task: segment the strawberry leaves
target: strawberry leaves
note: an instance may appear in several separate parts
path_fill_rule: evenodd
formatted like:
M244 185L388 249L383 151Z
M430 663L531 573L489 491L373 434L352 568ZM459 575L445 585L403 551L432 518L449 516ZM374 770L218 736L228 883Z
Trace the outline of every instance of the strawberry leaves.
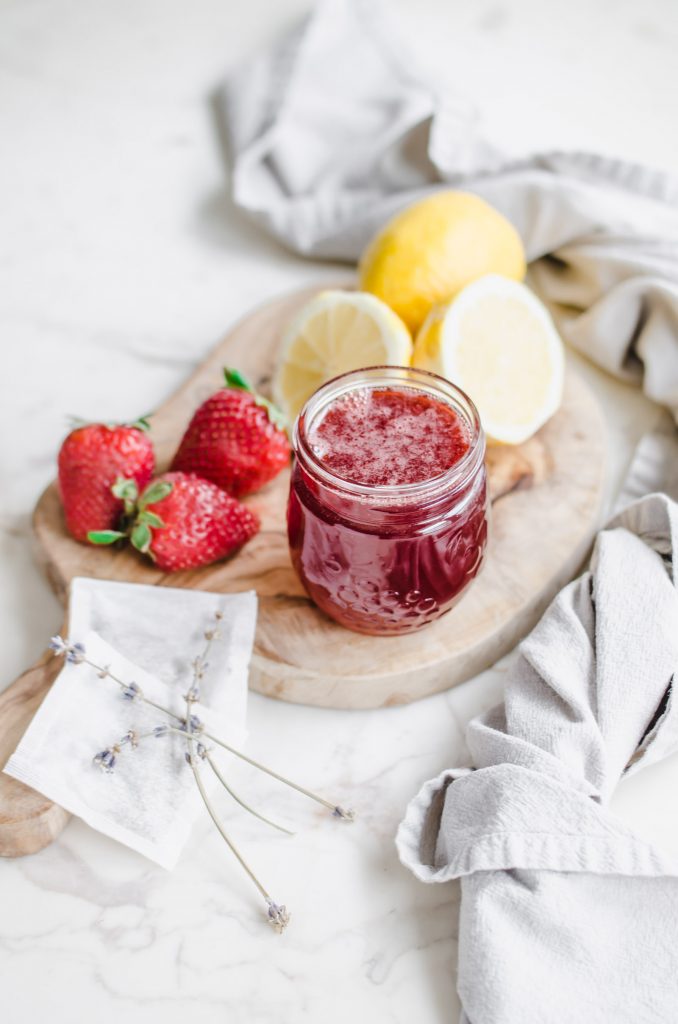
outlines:
M114 496L124 502L124 513L127 518L134 514L135 507L139 492L137 482L133 479L126 479L120 476L110 489Z
M156 503L162 500L170 494L173 486L170 482L164 481L152 481L139 498L138 505L139 509L144 509L147 505Z
M127 427L141 431L143 433L147 433L151 430L150 418L154 413L146 413L130 422L106 422L104 425L111 430L122 427ZM70 430L82 428L92 425L92 421L73 415L67 417L67 422Z
M281 430L286 432L287 424L286 419L282 412L269 400L255 391L251 384L241 372L233 368L224 367L224 375L226 387L243 390L253 395L255 404L265 410L271 423Z
M124 503L124 520L128 525L125 530L110 530L90 531L86 538L94 545L111 545L128 537L133 547L142 553L153 557L151 546L153 535L151 530L164 528L165 524L162 518L155 512L148 509L147 505L159 503L170 494L173 487L172 483L165 481L152 481L140 495L136 480L119 477L111 488L112 494Z
M100 531L89 531L87 535L89 542L95 545L110 545L127 536L124 532L113 530L102 530Z
M224 367L223 371L227 388L228 387L237 388L254 393L254 389L241 372L233 368Z
M137 517L137 523L144 523L151 527L158 528L162 528L165 524L161 517L155 513L147 510L142 510Z
M150 546L152 538L152 533L148 525L142 522L138 522L132 529L130 535L130 539L133 546L142 553L150 553Z
M148 413L139 417L132 423L129 425L143 432L149 432L151 427L150 421L150 417L153 413Z
M152 481L139 497L136 502L137 514L130 532L130 540L133 546L142 553L154 558L151 546L153 536L152 528L165 528L165 521L156 513L148 510L147 506L161 501L169 495L173 488L172 483L165 481Z

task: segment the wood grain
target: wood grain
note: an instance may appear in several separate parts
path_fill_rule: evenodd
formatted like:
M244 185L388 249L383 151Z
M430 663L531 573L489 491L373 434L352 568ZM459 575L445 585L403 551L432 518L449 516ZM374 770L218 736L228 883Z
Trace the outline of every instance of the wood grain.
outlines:
M283 700L340 708L371 708L404 703L444 690L488 667L530 629L555 593L579 568L587 552L600 515L604 477L605 427L599 408L587 386L568 373L562 408L536 436L520 448L496 447L487 452L493 508L491 539L484 569L463 600L452 612L415 635L379 638L350 633L326 617L309 601L290 564L285 531L285 508L289 477L287 472L248 501L263 519L261 533L232 559L209 567L166 576L131 550L115 551L75 543L67 534L55 485L50 486L39 500L33 519L38 551L50 583L65 605L71 579L78 575L220 591L257 590L260 606L250 682L254 690ZM194 409L221 384L223 365L235 365L267 391L282 329L294 311L317 290L308 289L269 302L237 324L193 375L153 417L152 430L160 467L168 462ZM0 775L0 854L15 855L40 848L58 833L68 816L42 797ZM51 682L59 665L43 659L0 695L0 765L9 756Z
M14 857L34 853L46 846L61 832L70 816L66 811L24 784L0 772L0 855ZM0 695L0 765L4 765L15 748L61 667L57 660L47 653Z

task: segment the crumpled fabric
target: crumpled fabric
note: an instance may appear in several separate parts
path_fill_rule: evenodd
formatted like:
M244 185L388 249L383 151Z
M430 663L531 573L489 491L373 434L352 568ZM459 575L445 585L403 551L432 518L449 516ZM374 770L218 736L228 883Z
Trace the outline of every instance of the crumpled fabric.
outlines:
M676 584L678 505L662 493L644 497L615 516L597 538L589 571L561 591L523 644L507 681L504 702L471 722L466 737L474 768L449 770L427 783L410 804L396 840L400 858L423 882L461 879L458 986L466 1021L475 1024L565 1024L586 1022L666 1022L676 1019L678 995L675 949L678 926L678 862L635 835L608 812L607 804L619 778L678 751L678 713L674 681L678 668L678 595Z
M228 78L220 93L220 105L229 146L232 196L236 205L292 250L316 258L355 261L372 235L396 212L435 189L452 186L477 193L502 212L519 230L530 262L531 281L540 296L551 305L565 339L613 375L642 384L648 396L678 414L678 180L668 175L639 165L587 152L543 152L538 143L508 152L482 131L484 113L469 97L441 92L415 64L386 4L376 0L322 0L307 18ZM515 137L526 137L523 120ZM510 125L504 125L503 138L511 137ZM524 118L519 103L514 117Z

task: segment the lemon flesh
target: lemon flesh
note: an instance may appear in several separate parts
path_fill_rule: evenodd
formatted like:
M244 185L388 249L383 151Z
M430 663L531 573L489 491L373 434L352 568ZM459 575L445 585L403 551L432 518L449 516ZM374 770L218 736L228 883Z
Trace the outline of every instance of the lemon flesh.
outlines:
M274 400L291 423L306 401L323 383L340 374L365 367L380 365L410 365L413 349L411 335L402 320L378 298L370 294L333 290L320 293L304 306L287 328L282 342L280 356L273 383Z
M414 334L421 326L432 306L449 301L467 284L488 273L496 273L521 281L526 269L524 249L518 233L507 219L478 196L458 191L440 191L412 205L397 215L375 236L362 255L359 268L360 288L379 297L397 313Z
M489 275L468 286L447 306L432 310L416 339L413 366L436 372L462 388L475 403L488 438L497 442L520 444L533 435L553 414L561 404L564 373L564 354L562 342L545 307L526 286L498 275Z

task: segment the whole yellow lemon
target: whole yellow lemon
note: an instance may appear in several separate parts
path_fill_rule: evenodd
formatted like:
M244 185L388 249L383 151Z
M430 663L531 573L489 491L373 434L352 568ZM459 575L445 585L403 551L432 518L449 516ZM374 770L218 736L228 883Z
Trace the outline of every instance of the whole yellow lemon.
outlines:
M450 301L467 284L488 273L498 274L517 280L523 279L526 268L525 254L519 234L506 218L478 196L460 191L445 190L435 193L400 212L373 238L364 251L359 264L360 288L379 297L399 315L414 334L418 331L433 305Z

